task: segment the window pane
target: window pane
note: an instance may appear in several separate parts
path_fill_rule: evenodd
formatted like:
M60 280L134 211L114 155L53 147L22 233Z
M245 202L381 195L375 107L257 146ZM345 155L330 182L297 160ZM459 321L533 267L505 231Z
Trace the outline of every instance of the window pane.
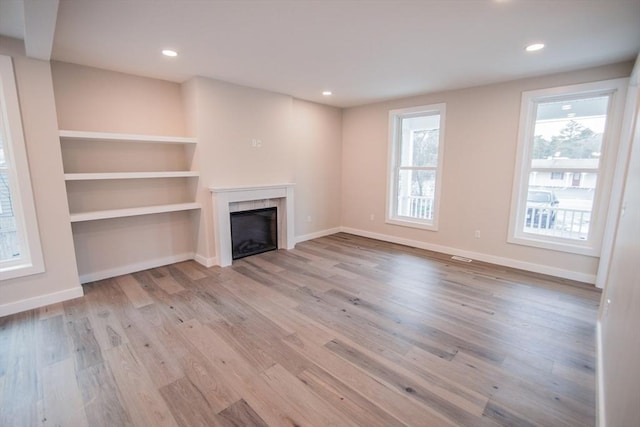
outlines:
M526 207L525 221L523 231L527 233L578 240L588 239L599 164L610 96L595 97L539 103L537 107L530 175ZM592 170L594 172L575 172L575 169Z
M526 213L522 231L526 233L579 240L587 240L589 232L597 177L597 173L564 173L565 185L557 186L557 181L552 181L552 172L534 172L530 172L526 206Z
M538 103L537 107L531 168L598 168L606 122L609 96L587 98Z
M401 161L401 166L436 167L438 162L438 150L440 115L425 115L416 117L402 118L402 140L400 157Z
M9 178L9 165L8 152L4 138L5 133L4 122L0 116L0 262L20 259L21 251L21 242L18 234ZM0 112L4 111L4 103L0 107ZM4 102L1 98L0 102Z
M435 193L436 175L435 171L409 170L399 170L398 185L397 215L419 219L432 220L434 212L434 199Z
M2 147L2 141L0 137L0 261L10 261L20 258L20 241L17 234L16 221L10 193L8 174L4 170L4 157Z

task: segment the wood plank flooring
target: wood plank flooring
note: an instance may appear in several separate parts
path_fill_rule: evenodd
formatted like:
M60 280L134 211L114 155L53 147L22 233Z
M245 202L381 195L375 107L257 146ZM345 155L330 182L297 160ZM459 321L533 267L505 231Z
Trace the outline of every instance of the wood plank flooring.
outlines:
M298 244L295 250L271 252L237 261L231 267L207 269L190 261L88 284L82 298L0 319L0 426L381 426L595 426L595 323L600 294L593 286L477 263L457 263L447 256L345 234L338 234Z

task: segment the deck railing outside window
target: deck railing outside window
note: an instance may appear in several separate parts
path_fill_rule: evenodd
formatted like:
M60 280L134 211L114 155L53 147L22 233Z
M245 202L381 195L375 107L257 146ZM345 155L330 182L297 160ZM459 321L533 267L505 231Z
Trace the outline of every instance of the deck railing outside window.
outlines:
M574 209L568 209L553 207L535 207L527 204L525 223L523 231L527 233L531 233L554 237L566 238L580 240L584 240L588 237L591 214L590 210Z
M417 219L425 219L429 220L433 219L434 207L434 200L432 197L418 196L400 196L398 201L399 215Z

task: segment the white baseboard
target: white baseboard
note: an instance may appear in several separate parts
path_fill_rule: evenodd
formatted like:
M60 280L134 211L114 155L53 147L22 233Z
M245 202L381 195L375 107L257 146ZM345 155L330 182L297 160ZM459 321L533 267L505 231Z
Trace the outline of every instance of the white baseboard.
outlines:
M195 254L194 258L193 259L200 264L208 268L217 265L217 257L213 257L209 258L203 256L199 254Z
M84 296L83 290L81 286L77 286L69 289L26 299L10 303L0 305L0 317L1 317L53 304Z
M603 361L602 345L601 324L600 320L597 321L596 338L597 341L596 346L596 387L597 409L596 419L598 427L606 427L605 406L604 392Z
M342 229L341 227L335 227L337 228L333 228L312 233L295 237L295 242L298 243L313 239L322 237L337 233L343 230Z
M80 275L80 282L83 284L90 282L96 281L131 273L152 268L158 267L170 264L194 259L195 253L184 253L166 257L143 261L141 262L117 267L110 269Z
M584 273L552 267L514 259L491 255L444 246L378 233L347 227L341 227L340 231L347 233L370 238L433 251L441 253L460 256L489 263L523 270L587 283L595 285L596 275Z

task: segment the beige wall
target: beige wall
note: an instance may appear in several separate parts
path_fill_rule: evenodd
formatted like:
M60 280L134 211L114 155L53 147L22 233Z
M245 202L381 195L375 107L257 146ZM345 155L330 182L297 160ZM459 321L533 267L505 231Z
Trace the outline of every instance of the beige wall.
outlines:
M630 123L632 143L632 149L628 164L629 169L627 174L623 199L624 213L620 215L608 278L604 290L599 318L600 338L599 349L600 427L624 427L638 424L640 417L640 354L640 334L637 329L640 324L640 236L640 145L640 88L639 83L640 61L638 61L630 89Z
M295 229L297 237L306 236L310 237L317 233L341 226L340 218L341 184L342 110L295 99L293 105L293 143L295 147L296 218Z
M204 78L195 78L183 84L183 91L190 134L198 138L195 168L201 172L197 200L202 206L196 252L201 262L211 263L216 254L213 243L212 208L210 187L232 187L252 185L289 183L294 181L294 170L290 131L292 111L292 99L287 96ZM262 148L253 148L251 142L254 138L262 141Z
M195 78L182 85L189 134L198 137L196 161L201 174L198 201L203 205L197 249L198 256L210 261L216 256L214 249L210 187L231 187L291 183L296 183L295 196L296 235L316 233L339 226L340 156L341 128L340 109L295 100L290 96L204 78ZM261 141L262 146L258 148L251 146L254 139ZM306 221L309 214L313 217L310 223ZM318 207L320 212L312 214ZM302 131L308 125L307 133Z
M200 169L207 186L223 187L291 182L294 177L294 168L291 135L292 98L288 96L204 78L196 78L194 83L197 93L197 102L196 113L197 117L198 159ZM253 148L251 142L254 138L262 141L262 148Z
M8 280L3 280L0 284L0 316L12 312L40 306L82 295L82 290L78 281L64 182L50 64L43 61L28 59L21 54L21 47L14 41L2 39L0 45L0 53L13 57L27 153L45 265L45 273Z
M180 84L61 62L51 61L58 118L60 129L105 132L179 136L184 135L185 127Z
M342 225L363 234L409 242L450 253L457 253L488 261L591 281L595 280L598 258L576 255L506 243L514 172L521 97L522 91L630 76L631 63L624 63L598 68L409 98L348 109L344 111L343 120L342 197ZM385 224L385 208L387 168L388 110L434 103L446 103L445 147L439 230L435 232ZM474 230L481 230L481 239L474 239Z
M59 129L136 134L185 136L186 129L180 84L55 61L51 64ZM187 212L170 213L76 223L72 225L79 275L84 281L191 258L194 252L199 213ZM97 172L190 170L194 150L186 146L159 144L134 144L123 142L104 142L64 141L61 146L65 172ZM194 178L182 179L162 179L70 182L66 183L70 210L75 212L188 202L194 199Z

